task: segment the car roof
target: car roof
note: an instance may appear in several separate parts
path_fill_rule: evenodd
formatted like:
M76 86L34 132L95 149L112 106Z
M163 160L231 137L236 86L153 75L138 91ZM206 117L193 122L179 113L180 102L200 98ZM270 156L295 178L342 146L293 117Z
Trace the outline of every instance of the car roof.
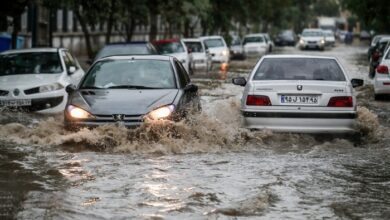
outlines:
M308 31L316 31L321 32L324 30L317 28L306 28L308 29L304 29L303 32Z
M197 38L185 38L181 40L184 42L201 42L201 40Z
M40 52L58 52L60 50L68 50L64 48L30 48L26 49L14 49L5 51L0 54L8 54L19 53L23 53Z
M265 34L263 33L256 33L252 34L249 34L244 36L244 38L249 37L265 36Z
M212 36L203 36L199 38L201 39L223 39L223 37L218 35L214 35Z
M378 41L381 42L385 42L390 41L390 36L385 36L387 37L383 37Z
M121 45L119 46L126 45L142 45L150 43L146 41L130 41L128 42L115 42L104 45L107 46L112 46Z
M265 55L264 58L307 58L324 59L336 59L335 57L325 56L306 55L287 54L284 54L280 55Z
M125 60L129 59L138 60L157 60L168 61L172 59L173 58L172 56L162 55L115 55L111 56L103 57L97 60L97 61L108 60Z

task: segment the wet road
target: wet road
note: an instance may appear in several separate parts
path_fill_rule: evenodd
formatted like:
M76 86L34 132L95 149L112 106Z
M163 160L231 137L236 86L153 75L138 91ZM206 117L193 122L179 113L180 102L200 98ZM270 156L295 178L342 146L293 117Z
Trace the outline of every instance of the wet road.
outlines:
M367 75L366 47L361 46L351 47L340 46L322 52L312 51L299 51L294 48L283 48L275 53L313 54L334 56L338 57L348 72L354 77L365 78L367 85L358 90L360 137L325 137L291 134L274 134L268 131L251 132L240 128L239 103L243 88L230 85L230 78L240 75L246 76L255 63L254 61L234 61L228 73L196 74L193 80L201 87L203 114L195 116L186 122L145 126L135 130L130 130L112 125L71 133L62 129L62 116L47 116L10 112L1 112L0 121L0 218L41 219L390 219L390 174L389 113L390 101L373 101L373 93Z

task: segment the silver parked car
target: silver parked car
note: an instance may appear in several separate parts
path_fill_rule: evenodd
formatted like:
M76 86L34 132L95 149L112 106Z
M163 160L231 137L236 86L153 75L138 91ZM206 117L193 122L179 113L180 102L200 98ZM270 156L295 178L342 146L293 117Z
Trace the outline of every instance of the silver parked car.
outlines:
M356 115L356 99L352 88L363 85L363 80L359 79L350 79L336 58L329 57L294 55L266 55L257 64L247 80L241 77L233 79L233 83L237 85L245 86L244 92L241 102L241 110L244 117L244 126L251 129L268 129L286 132L319 133L338 133L353 132Z

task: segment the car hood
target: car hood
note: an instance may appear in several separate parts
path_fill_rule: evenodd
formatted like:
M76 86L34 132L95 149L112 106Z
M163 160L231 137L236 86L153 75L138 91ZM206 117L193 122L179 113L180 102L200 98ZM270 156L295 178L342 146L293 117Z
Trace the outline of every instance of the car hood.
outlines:
M0 88L4 89L23 88L31 88L43 85L46 85L54 83L59 81L61 76L61 74L23 74L21 75L12 75L0 76Z
M73 94L69 103L84 109L95 115L110 115L115 114L138 115L143 115L158 107L166 105L172 104L178 93L178 89L150 89L146 90L120 89L112 89L110 90L85 90L79 91Z

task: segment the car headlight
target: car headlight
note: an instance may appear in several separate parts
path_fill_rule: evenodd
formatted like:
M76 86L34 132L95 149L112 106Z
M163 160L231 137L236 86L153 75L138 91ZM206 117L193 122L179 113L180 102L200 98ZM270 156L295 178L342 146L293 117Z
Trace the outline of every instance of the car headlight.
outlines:
M42 86L39 87L39 91L40 93L53 91L63 89L61 88L65 88L59 83L53 83L55 84L51 84Z
M305 42L302 38L299 42L300 44L304 44Z
M229 55L229 51L228 50L224 50L220 53L224 56L225 56Z
M83 119L94 118L94 116L85 110L81 108L71 105L70 104L67 108L67 110L69 114L72 118L79 119Z
M323 40L322 38L320 41L320 44L324 44L325 42L324 38Z
M175 108L174 105L167 105L169 106L164 106L156 109L148 113L147 117L153 120L156 120L165 119L172 115L173 112Z

